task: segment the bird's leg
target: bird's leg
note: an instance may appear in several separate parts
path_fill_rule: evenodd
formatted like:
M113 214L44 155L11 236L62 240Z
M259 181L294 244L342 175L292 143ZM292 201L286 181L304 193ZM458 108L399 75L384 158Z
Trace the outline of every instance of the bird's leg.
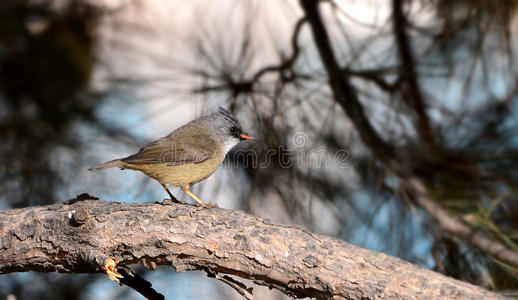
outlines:
M116 266L119 261L117 259L113 258L107 258L102 268L110 279L118 283L120 283L119 278L123 278L123 276L116 270Z
M172 202L181 203L178 199L176 199L168 189L166 185L162 183L160 183L162 187L163 187L170 197L170 198Z
M197 202L203 207L207 207L207 205L195 195L190 191L189 187L182 187L182 190Z

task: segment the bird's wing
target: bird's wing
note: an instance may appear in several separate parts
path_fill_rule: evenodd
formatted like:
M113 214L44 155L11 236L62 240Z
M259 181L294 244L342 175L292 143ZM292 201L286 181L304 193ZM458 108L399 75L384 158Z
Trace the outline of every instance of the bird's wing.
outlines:
M214 140L210 138L210 136L202 134L195 134L180 140L186 140L182 142L174 142L175 138L170 136L162 138L156 141L151 143L139 150L139 152L121 160L124 162L134 164L145 164L166 163L173 166L191 163L200 163L208 159L214 155L214 150L209 149L218 149Z

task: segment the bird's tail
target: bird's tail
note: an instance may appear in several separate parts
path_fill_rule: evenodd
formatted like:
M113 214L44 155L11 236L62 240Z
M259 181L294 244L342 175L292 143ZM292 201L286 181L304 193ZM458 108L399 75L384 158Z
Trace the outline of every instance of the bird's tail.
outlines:
M97 170L109 168L118 167L122 167L126 164L119 159L116 159L111 161L97 165L90 168L88 170L92 171Z

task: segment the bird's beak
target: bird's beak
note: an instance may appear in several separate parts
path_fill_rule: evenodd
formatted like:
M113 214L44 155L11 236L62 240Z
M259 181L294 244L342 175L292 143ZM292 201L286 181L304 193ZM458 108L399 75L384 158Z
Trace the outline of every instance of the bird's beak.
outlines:
M255 140L255 138L253 137L247 136L246 134L242 133L239 135L239 138L242 140L246 140L244 139L249 140Z

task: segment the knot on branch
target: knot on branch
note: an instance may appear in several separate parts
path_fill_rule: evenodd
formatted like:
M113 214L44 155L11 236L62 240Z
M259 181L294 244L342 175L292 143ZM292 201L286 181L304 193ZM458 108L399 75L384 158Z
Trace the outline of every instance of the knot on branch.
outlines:
M80 226L84 224L90 217L89 209L83 206L79 206L78 208L70 212L70 224L74 226Z

